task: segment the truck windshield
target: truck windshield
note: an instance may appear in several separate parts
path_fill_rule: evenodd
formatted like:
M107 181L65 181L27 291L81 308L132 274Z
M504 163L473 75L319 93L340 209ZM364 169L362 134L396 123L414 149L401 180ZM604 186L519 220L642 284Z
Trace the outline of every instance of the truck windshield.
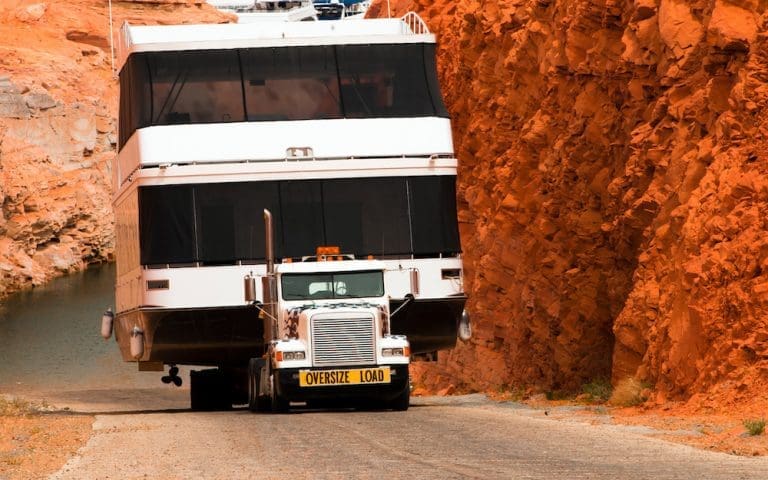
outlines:
M328 299L349 298L380 297L384 295L383 273L379 271L363 272L314 273L308 274L283 274L281 278L282 296L284 300Z

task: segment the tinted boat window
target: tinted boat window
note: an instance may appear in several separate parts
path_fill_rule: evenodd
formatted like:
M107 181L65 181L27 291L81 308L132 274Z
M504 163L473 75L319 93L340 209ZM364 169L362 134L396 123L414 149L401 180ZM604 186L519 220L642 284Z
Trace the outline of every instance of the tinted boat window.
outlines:
M277 121L317 119L448 116L438 88L433 44L384 44L373 45L313 46L193 51L145 52L131 54L120 73L121 96L120 103L120 149L136 129L154 125L162 125L253 121Z
M434 106L436 115L440 117L448 117L449 114L445 105L442 97L437 74L436 55L436 46L433 44L424 44L424 69L432 102Z
M147 62L152 83L151 123L157 125L243 121L245 117L238 54L237 50L225 50L221 51L165 52L155 53L147 58Z
M346 116L353 118L413 116L431 116L435 114L425 74L422 44L405 44L401 45L387 45L385 49L378 45L346 45L337 47L341 88Z
M281 219L283 228L278 233L282 241L276 247L276 256L297 257L314 254L317 246L326 245L323 227L323 221L321 181L313 180L306 181L280 181L280 212L271 212L278 215Z
M195 186L195 213L198 243L198 260L207 264L226 263L263 259L265 250L265 232L263 214L265 208L273 212L279 212L278 195L278 186L276 182L247 182L226 184L201 184ZM276 232L282 230L279 217L275 221Z
M434 177L412 177L408 179L409 197L411 218L413 249L414 255L432 255L447 251L460 251L459 236L457 223L455 177L449 176L438 176Z
M120 75L120 98L119 141L121 147L136 129L151 125L151 109L152 101L151 90L152 86L146 61L146 57L131 57Z
M363 258L368 255L429 256L458 253L460 249L455 204L455 176L429 176L287 181L276 181L139 187L141 261L143 265L197 262L208 264L231 264L242 261L262 261L265 255L263 209L270 209L275 223L275 253L277 258L313 255L319 245L337 245L343 253Z
M367 178L362 181L358 179L346 179L323 181L323 199L324 221L327 245L338 245L343 247L345 252L353 252L359 255L406 254L410 252L408 208L405 178Z
M245 82L245 95L248 120L255 121L296 120L338 118L342 117L334 52L331 46L317 47L253 49L243 50L243 67Z
M140 259L143 265L175 263L188 263L196 260L195 241L194 212L192 192L192 186L183 185L179 186L167 186L145 187L140 188L139 203Z

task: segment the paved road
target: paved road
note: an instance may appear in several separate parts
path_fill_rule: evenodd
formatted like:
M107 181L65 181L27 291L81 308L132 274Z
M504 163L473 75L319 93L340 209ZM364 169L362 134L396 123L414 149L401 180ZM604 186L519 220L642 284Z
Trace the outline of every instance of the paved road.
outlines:
M154 396L158 390L112 392L100 402L98 392L88 392L57 400L80 410L102 410L96 417L93 437L74 459L51 477L57 479L107 478L218 479L243 478L268 479L598 479L768 479L768 459L739 457L703 451L649 437L636 428L603 424L593 425L544 416L544 412L511 403L497 404L477 395L444 398L434 397L416 399L408 412L365 412L343 411L307 412L284 415L252 414L246 410L206 413L187 411L183 390ZM146 410L147 402L153 402L162 410Z

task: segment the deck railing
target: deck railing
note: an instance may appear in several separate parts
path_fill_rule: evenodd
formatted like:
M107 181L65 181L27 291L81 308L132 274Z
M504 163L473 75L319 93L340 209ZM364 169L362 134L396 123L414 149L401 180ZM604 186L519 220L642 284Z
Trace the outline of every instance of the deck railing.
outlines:
M408 27L413 34L419 35L428 34L430 33L429 29L427 25L424 21L416 12L410 11L404 15L401 19Z

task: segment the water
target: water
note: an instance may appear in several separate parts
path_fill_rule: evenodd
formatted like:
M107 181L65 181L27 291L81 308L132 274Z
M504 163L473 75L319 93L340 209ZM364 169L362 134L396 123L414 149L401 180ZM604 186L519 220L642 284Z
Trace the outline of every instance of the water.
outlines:
M114 291L115 271L114 265L106 265L54 280L47 285L11 296L0 304L0 393L18 394L44 397L67 391L93 391L101 389L154 387L159 385L159 374L138 373L136 364L123 362L114 337L106 342L100 335L101 317L106 308L114 305Z

